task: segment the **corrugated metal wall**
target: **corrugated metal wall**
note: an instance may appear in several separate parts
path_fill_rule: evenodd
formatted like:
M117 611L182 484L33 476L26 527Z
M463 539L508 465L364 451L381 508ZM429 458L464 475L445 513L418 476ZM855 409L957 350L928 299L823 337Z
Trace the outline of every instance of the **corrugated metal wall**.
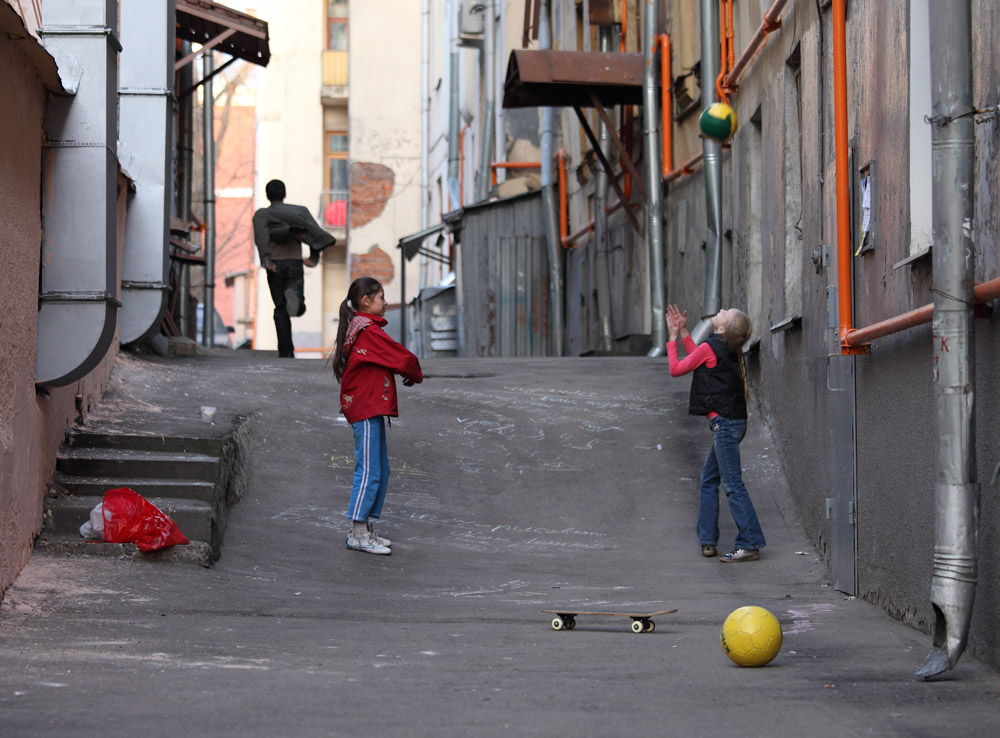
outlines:
M517 357L550 355L549 336L549 264L544 236L540 193L529 194L466 209L462 217L459 251L458 296L461 331L460 355L480 357Z

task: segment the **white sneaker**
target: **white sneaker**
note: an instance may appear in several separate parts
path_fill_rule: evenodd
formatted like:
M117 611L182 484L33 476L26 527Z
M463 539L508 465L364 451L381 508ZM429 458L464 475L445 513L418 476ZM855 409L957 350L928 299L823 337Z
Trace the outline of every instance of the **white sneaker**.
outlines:
M392 541L377 534L374 529L373 524L370 519L367 523L367 529L369 536L373 538L379 545L386 547L391 547Z
M391 549L378 543L369 533L359 538L354 536L353 532L346 537L346 545L348 549L359 551L372 554L385 555L391 554Z

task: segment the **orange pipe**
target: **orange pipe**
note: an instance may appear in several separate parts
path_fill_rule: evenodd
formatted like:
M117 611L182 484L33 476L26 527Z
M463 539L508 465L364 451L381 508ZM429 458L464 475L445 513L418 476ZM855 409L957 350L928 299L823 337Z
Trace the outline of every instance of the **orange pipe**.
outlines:
M725 0L719 0L720 10L720 41L721 49L720 70L715 83L717 98L723 103L728 104L728 99L723 88L723 81L727 73L726 66L726 54L727 50Z
M839 332L842 354L858 353L846 344L847 335L853 328L851 269L850 201L849 196L847 86L846 57L846 21L845 0L833 0L832 7L835 141L836 211L837 228L838 300Z
M731 71L734 65L734 34L733 11L733 0L726 0L727 10L727 29L728 51L728 69Z
M621 22L620 45L620 52L624 53L626 49L626 44L625 42L627 30L627 25L628 5L627 0L622 0L622 15Z
M624 129L621 138L626 148L625 155L631 156L631 152L632 148L631 143L633 116L632 106L624 106ZM622 0L622 11L620 41L620 52L625 54L626 48L628 6L627 0ZM623 189L626 199L631 197L632 188L631 173L625 172ZM624 161L623 157L620 157L620 166L625 169Z
M497 182L497 169L540 169L541 165L537 162L496 162L491 164L491 182L494 186Z
M564 247L568 248L574 244L574 242L587 233L593 231L595 222L592 218L587 225L572 234L563 237L562 240ZM623 203L620 199L615 205L605 209L605 214L610 215L623 207ZM634 210L641 209L641 205L633 203L628 206Z
M659 34L657 41L661 55L661 125L662 147L662 175L665 179L672 168L672 118L670 110L672 96L671 63L671 42L669 34Z
M918 325L930 322L933 318L934 305L932 303L903 314L871 325L864 328L850 330L843 341L847 346L860 347L874 339L902 331ZM974 290L974 302L979 303L986 302L1000 297L1000 278L976 286Z
M731 93L736 91L738 87L738 79L759 50L766 42L767 36L781 27L779 16L788 0L776 0L771 8L764 14L761 26L757 30L743 53L732 68L723 81L723 87Z
M702 151L681 164L679 168L668 173L664 178L665 183L673 181L684 175L688 175L693 173L693 167L703 159L703 153Z

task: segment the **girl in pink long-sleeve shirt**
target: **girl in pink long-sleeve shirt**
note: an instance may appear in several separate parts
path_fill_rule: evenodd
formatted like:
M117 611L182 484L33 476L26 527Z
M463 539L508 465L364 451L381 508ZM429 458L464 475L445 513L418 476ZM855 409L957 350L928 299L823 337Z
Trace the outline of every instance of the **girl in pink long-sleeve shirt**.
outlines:
M675 377L693 372L689 414L706 416L713 434L713 443L702 469L697 530L702 556L711 557L717 555L719 502L718 491L720 482L726 493L727 502L738 530L733 550L719 557L725 563L757 560L765 541L753 504L743 483L739 445L746 433L747 418L746 399L746 374L741 349L751 333L751 323L744 312L734 309L724 309L712 318L713 334L699 346L695 344L686 327L687 315L671 304L666 316L669 338L667 349L670 372ZM677 347L679 337L687 355L684 359L679 359Z

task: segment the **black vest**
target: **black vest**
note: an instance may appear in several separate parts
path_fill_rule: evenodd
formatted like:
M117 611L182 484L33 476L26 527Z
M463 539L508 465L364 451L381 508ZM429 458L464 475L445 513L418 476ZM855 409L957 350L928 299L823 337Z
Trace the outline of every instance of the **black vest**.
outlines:
M730 419L747 419L747 413L743 380L739 370L737 354L726 346L717 334L712 334L706 341L715 354L717 362L713 369L704 364L695 369L692 381L689 406L689 415L707 415L710 411Z

